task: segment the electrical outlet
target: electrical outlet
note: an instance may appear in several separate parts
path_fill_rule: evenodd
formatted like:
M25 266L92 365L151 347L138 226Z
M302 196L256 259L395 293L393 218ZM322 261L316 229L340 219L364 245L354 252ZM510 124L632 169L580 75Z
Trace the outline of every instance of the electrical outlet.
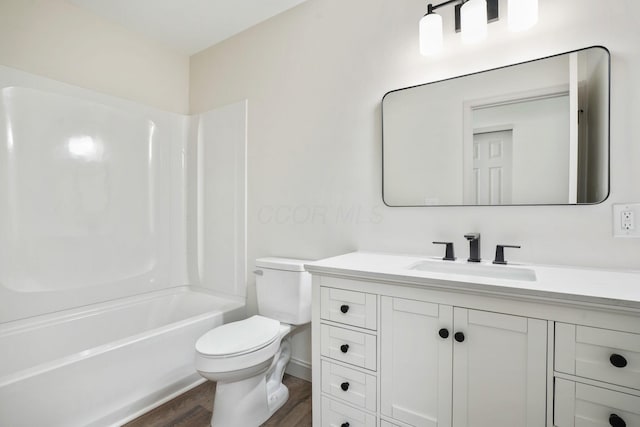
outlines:
M613 235L616 237L633 237L640 238L640 230L637 229L635 225L635 219L640 213L640 203L629 203L625 204L613 204Z
M621 212L621 226L623 230L634 230L635 226L634 221L634 216L633 211L629 210L626 210Z

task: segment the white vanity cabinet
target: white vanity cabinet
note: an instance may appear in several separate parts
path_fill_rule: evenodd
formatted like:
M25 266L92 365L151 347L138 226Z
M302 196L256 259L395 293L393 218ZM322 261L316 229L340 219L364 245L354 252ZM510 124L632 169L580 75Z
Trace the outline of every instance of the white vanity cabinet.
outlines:
M557 322L555 326L555 360L554 427L575 427L600 426L625 427L640 426L640 334L636 333Z
M320 350L320 375L322 406L351 405L352 413L337 414L334 409L315 423L324 426L369 425L374 419L403 426L453 427L490 426L544 426L546 414L547 362L547 321L427 301L429 294L416 294L412 299L394 295L395 286L386 286L384 290L365 292L372 284L359 281L324 278L328 286L318 284L323 278L318 276L315 280L320 298L315 329L319 336L314 342ZM327 408L322 407L321 414L327 414ZM343 283L347 288L336 287Z
M453 368L453 427L489 426L514 426L531 427L544 425L546 416L547 352L547 321L523 317L455 307L454 312ZM455 338L458 333L464 333L464 340L460 342Z
M313 323L314 337L314 351L318 352L320 357L314 356L314 362L320 366L318 378L314 374L314 386L319 384L322 395L321 410L317 406L314 425L338 427L377 427L378 389L378 296L370 293L331 287L314 288L314 299L321 301L314 306L314 317L319 320Z
M352 427L640 427L640 275L611 275L590 270L578 279L590 290L590 295L577 294L574 288L562 295L562 282L571 279L573 271L560 270L558 282L529 281L532 283L483 279L466 282L457 276L393 269L386 262L414 266L417 260L397 256L371 255L356 253L312 264L306 268L313 274L313 426ZM631 299L614 299L603 286L600 295L595 295L592 277L606 279L610 292L622 295L626 291Z
M381 414L393 419L417 426L428 426L451 425L452 360L452 337L450 331L453 324L453 308L449 306L413 300L383 296L381 300L380 327L380 380ZM444 339L439 335L439 330L445 335L449 338Z

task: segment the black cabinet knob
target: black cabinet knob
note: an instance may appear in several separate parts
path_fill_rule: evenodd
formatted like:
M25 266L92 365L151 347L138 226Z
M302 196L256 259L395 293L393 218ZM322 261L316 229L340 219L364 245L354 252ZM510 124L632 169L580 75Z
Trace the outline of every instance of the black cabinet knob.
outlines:
M347 353L348 349L349 349L349 345L348 344L344 344L340 346L340 349L342 353Z
M626 422L620 417L616 414L610 414L609 419L609 424L613 427L626 427Z
M454 339L458 342L460 343L464 341L465 340L465 336L463 332L456 332L454 335Z
M345 422L341 424L341 427L348 427L350 426L349 422Z
M349 306L347 305L341 305L340 310L343 314L346 314L349 310Z
M449 331L445 328L441 328L438 333L441 338L445 339L449 337Z
M627 362L626 358L621 355L617 354L612 354L610 357L610 363L614 366L618 368L623 368L627 366Z
M347 382L342 382L340 386L343 391L347 391L349 388L350 384Z

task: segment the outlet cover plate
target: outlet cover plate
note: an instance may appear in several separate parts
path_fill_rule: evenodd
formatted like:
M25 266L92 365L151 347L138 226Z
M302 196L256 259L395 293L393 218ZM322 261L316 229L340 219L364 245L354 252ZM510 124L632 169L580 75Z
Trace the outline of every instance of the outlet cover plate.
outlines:
M621 204L613 204L613 214L612 212L613 220L613 237L640 238L640 224L637 222L640 218L640 203L625 203ZM634 223L632 229L626 229L623 223L623 212L632 212L632 217Z

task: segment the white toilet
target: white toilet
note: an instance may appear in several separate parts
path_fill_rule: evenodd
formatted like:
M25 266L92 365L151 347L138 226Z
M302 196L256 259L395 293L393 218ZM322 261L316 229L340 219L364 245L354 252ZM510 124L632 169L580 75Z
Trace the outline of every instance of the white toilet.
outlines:
M217 327L200 337L196 343L195 367L202 376L217 383L211 425L215 427L256 427L263 423L288 400L288 389L282 383L283 374L291 354L290 334L297 326L311 322L311 275L304 270L304 263L309 261L283 258L262 258L256 260L256 288L259 315Z

